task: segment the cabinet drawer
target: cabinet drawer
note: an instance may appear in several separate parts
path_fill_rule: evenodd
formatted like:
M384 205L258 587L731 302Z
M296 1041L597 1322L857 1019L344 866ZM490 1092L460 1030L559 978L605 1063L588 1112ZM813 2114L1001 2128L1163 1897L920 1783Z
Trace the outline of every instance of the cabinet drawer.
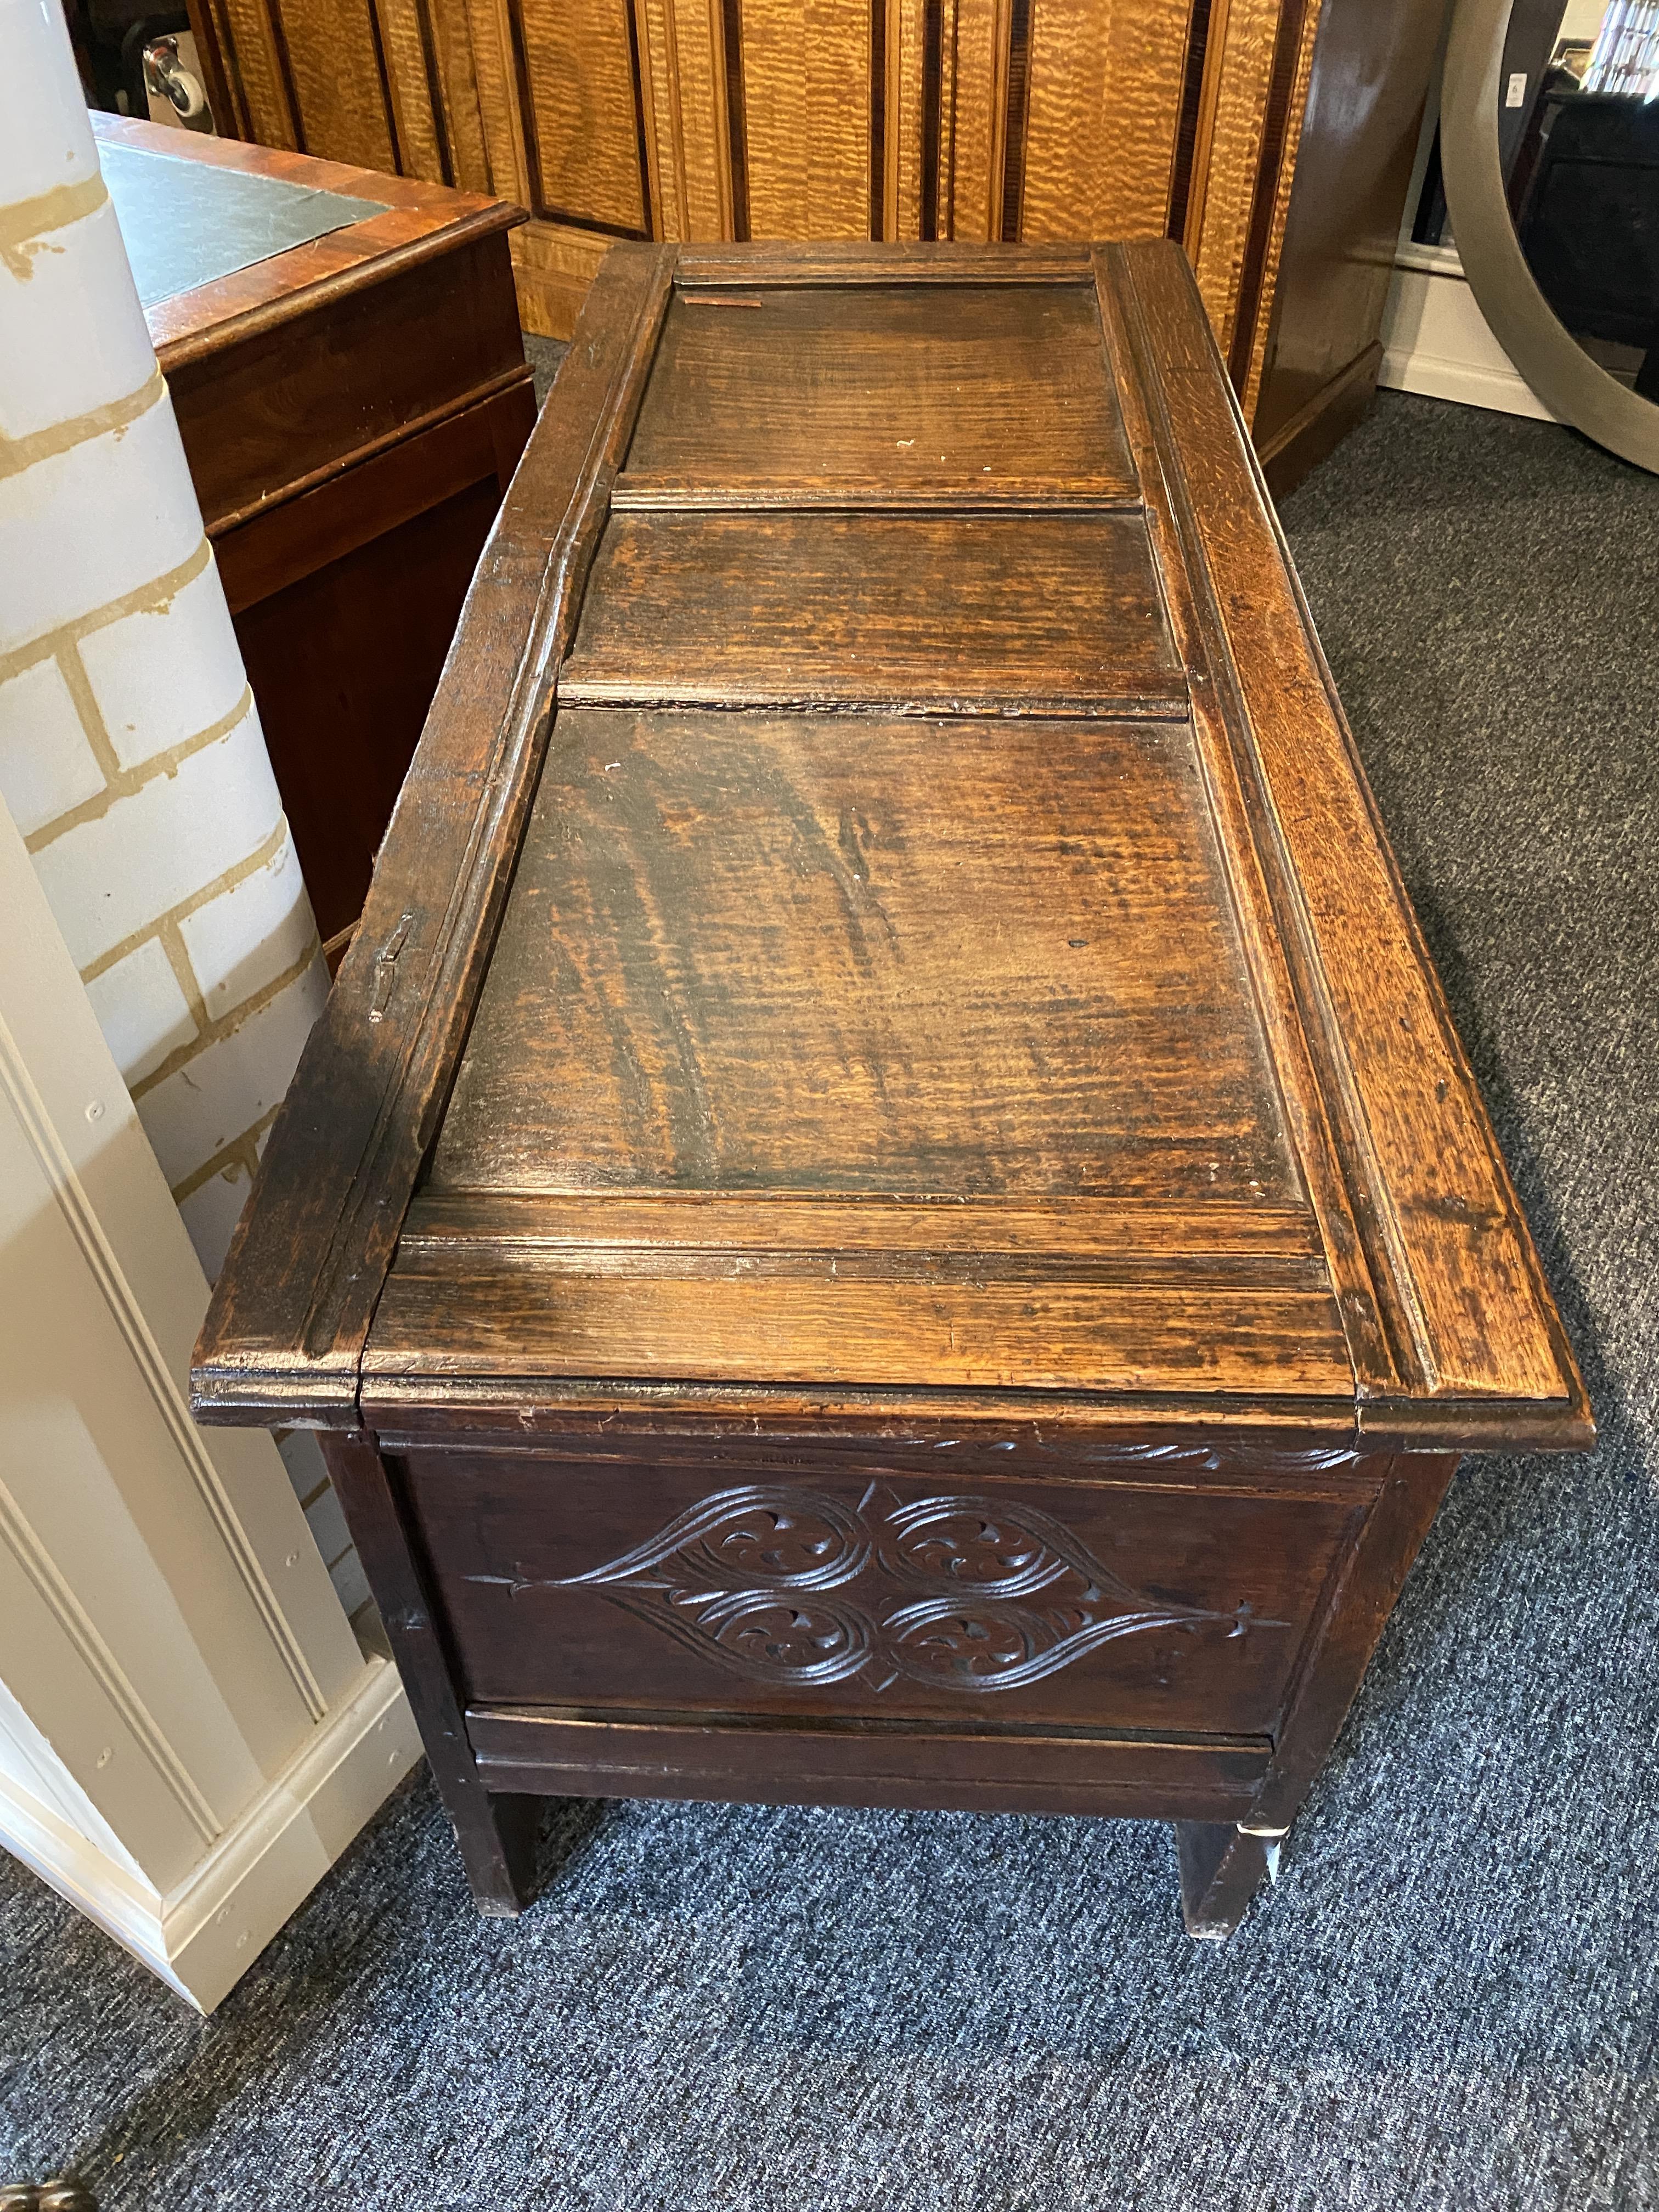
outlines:
M472 1705L1084 1727L1249 1736L1270 1735L1327 1577L1364 1510L1343 1497L1273 1496L1129 1481L936 1483L880 1468L762 1469L414 1453L403 1463L409 1493Z

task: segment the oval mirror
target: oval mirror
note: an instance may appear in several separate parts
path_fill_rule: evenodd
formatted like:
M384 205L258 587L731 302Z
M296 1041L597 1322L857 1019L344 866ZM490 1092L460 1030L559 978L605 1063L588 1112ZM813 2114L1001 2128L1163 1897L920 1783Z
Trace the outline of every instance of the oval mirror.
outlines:
M1442 89L1441 157L1448 216L1466 276L1486 319L1516 368L1553 414L1630 461L1659 472L1659 0L1458 0L1449 34Z

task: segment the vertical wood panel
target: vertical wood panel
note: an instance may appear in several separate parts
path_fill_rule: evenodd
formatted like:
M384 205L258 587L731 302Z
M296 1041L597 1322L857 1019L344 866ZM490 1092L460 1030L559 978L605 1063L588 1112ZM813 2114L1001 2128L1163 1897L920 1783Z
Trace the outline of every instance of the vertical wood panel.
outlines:
M1252 416L1261 392L1279 269L1311 78L1316 36L1322 11L1319 0L1310 0L1300 27L1294 80L1268 204L1262 210L1266 245L1260 275L1248 303L1251 319L1248 329L1235 329L1233 372L1248 422ZM1266 198L1268 180L1265 174L1258 182L1258 192Z
M538 157L540 198L537 210L639 235L648 228L629 19L626 0L509 0L517 9L526 76L519 95L526 106L526 120Z
M870 0L747 0L742 12L742 49L750 236L775 240L869 237L872 64Z
M381 33L402 173L436 183L453 184L455 177L430 16L424 0L379 0Z
M529 208L532 196L529 160L519 105L512 34L504 0L437 0L442 14L464 9L472 57L477 94L493 190Z
M647 0L653 67L659 165L665 179L665 222L672 204L676 228L666 234L690 240L728 240L735 237L723 0ZM672 195L667 180L676 178Z
M1231 0L1224 41L1214 53L1213 111L1200 222L1188 231L1188 246L1206 306L1224 355L1231 340L1238 288L1249 235L1268 88L1271 82L1282 0Z
M261 141L504 193L542 219L514 245L528 323L562 334L605 237L1050 240L1180 234L1195 264L1207 310L1248 402L1259 386L1320 0L199 0L209 9L236 103Z
M1011 0L957 0L954 10L952 95L943 195L945 204L941 234L965 241L988 241L1000 234L1004 186L1007 76L1011 30Z
M1103 239L1162 234L1166 227L1172 155L1179 120L1188 27L1188 9L1156 0L1031 0L1030 112L1024 167L1022 234L1027 240Z
M275 25L262 0L216 0L214 18L228 73L246 113L247 127L258 143L286 150L301 150L298 121Z
M332 0L326 11L299 3L270 11L288 56L288 71L296 101L303 150L368 168L394 172L398 165L380 23L368 0Z
M668 240L686 240L693 236L687 182L683 83L675 8L672 0L640 0L647 131L653 155L653 207L658 235Z
M463 0L416 0L430 27L454 184L463 190L488 193L501 189L495 185L483 120L469 17Z

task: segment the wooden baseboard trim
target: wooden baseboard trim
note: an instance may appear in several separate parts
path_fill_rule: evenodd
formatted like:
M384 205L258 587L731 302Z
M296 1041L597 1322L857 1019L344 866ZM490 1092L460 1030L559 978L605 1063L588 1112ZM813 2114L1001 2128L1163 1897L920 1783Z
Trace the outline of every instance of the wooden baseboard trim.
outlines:
M1276 499L1284 497L1353 428L1371 404L1384 352L1380 338L1369 344L1274 432L1257 445L1258 456L1271 493Z
M0 1841L199 2012L213 2011L422 1753L398 1672L388 1660L369 1661L357 1689L307 1735L286 1767L268 1783L181 1884L163 1896L145 1881L130 1860L124 1864L0 1771Z

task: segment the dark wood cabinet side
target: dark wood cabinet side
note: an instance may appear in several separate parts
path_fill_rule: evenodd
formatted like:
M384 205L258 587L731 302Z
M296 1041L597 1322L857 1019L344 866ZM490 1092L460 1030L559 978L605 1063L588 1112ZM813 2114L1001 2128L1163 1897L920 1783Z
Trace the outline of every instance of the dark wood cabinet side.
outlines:
M1279 264L1261 384L1252 423L1253 440L1274 496L1282 497L1347 434L1372 403L1382 360L1381 327L1443 9L1442 0L1325 0L1316 41L1307 106Z

